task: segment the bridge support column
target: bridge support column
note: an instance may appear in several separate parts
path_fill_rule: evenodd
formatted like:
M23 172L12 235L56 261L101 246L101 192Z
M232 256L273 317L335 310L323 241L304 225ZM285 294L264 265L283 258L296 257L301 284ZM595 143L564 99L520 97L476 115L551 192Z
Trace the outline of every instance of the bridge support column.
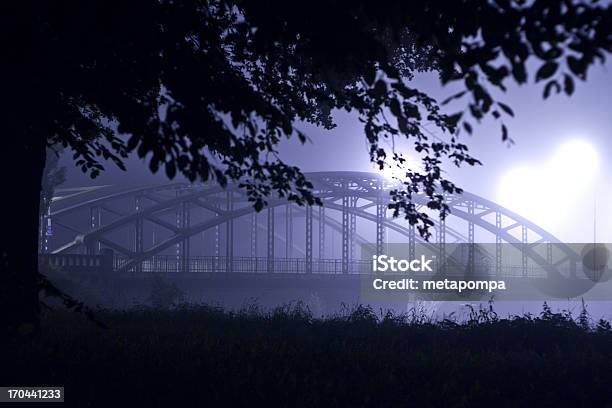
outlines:
M176 257L176 272L179 272L181 269L181 254L182 250L181 249L182 243L177 243L175 247ZM177 229L181 230L182 228L181 204L176 207L175 217L175 221ZM176 194L177 199L180 195L180 192L177 188Z
M497 276L501 276L502 272L502 239L498 232L496 235L496 239L495 266L495 272ZM496 212L495 224L496 226L496 231L500 231L502 226L501 217L501 212Z
M101 209L98 205L90 208L90 230L94 230L101 227ZM89 255L99 254L101 250L101 245L99 241L91 244L87 249ZM44 230L47 226L44 224L40 226L43 228L44 233L43 238L43 246L46 239L46 232ZM49 217L48 215L43 217L43 220L46 222Z
M313 248L313 231L312 224L313 224L312 220L313 216L313 210L311 205L307 205L306 208L306 273L312 273Z
M218 223L214 228L214 249L213 268L213 272L219 272L220 242L220 227ZM215 211L215 217L220 217L220 213ZM218 205L214 204L215 209L219 209Z
M468 227L468 271L474 272L475 259L474 228L474 224L473 220L474 214L474 202L469 200L468 205L468 212L469 216Z
M181 272L189 272L190 252L190 238L185 238L181 245ZM190 206L188 202L183 202L181 210L181 223L184 230L188 229L190 225Z
M318 239L318 271L321 272L323 271L323 264L322 260L324 259L325 255L325 224L326 222L325 209L322 204L319 208Z
M49 217L50 205L47 210L49 211L39 216L39 228L38 232L39 236L39 247L38 249L39 253L43 254L47 253L48 248L47 247L47 224ZM43 203L43 206L49 205L46 198Z
M551 270L553 267L553 247L552 242L547 242L546 245L546 257L547 265ZM571 277L575 277L575 263L572 262L571 259L567 259L570 263L570 273ZM547 277L550 277L550 271L547 271ZM572 276L572 272L574 273Z
M345 195L342 199L342 273L345 274L349 272L349 252L350 248L349 239L349 214L348 210L350 197Z
M143 251L143 219L141 216L137 216L135 223L134 244L134 250L135 254L140 255ZM141 210L141 197L137 196L135 199L135 210L138 214ZM136 272L142 272L142 262L139 262L135 267Z
M416 238L415 233L415 225L413 224L409 224L408 230L409 240L409 259L412 259L411 260L416 258L415 249L415 242Z
M257 212L253 212L251 215L251 220L250 243L250 252L251 258L256 258L257 256L257 234L258 230L257 219Z
M528 240L528 233L526 225L522 225L521 228L521 238L522 246L521 250L522 256L522 276L525 277L527 276L528 264L528 260L526 248Z
M325 220L326 218L325 213L325 209L322 205L319 208L319 223L318 228L319 226L318 235L318 256L319 260L324 259L325 255Z
M274 273L274 234L275 230L274 209L273 207L269 207L267 211L268 216L267 223L267 269L269 273Z
M256 211L251 214L251 240L250 245L251 261L250 270L255 273L259 272L258 271L258 247L257 243L258 227L258 215Z
M349 242L350 248L350 253L349 258L351 262L356 259L355 237L356 235L356 216L354 212L356 209L358 197L352 197L351 201L350 224Z
M143 249L142 239L143 231L143 220L140 216L136 219L135 234L135 249L134 251L137 255L142 253ZM136 272L142 272L142 264L140 261L136 266Z
M229 219L226 224L226 272L232 272L233 266L233 251L234 247L233 238L233 219ZM233 192L228 190L226 200L227 210L228 212L233 211Z
M293 247L293 212L291 204L286 205L285 218L285 258L291 258L293 254L292 255Z
M437 236L438 240L439 250L439 260L438 264L441 271L445 271L446 263L446 224L444 216L440 216L439 221L439 228Z
M382 195L382 181L378 186L377 196L376 200L376 254L378 255L383 254L384 250L384 236L385 234L384 221L386 217L386 206L384 203Z

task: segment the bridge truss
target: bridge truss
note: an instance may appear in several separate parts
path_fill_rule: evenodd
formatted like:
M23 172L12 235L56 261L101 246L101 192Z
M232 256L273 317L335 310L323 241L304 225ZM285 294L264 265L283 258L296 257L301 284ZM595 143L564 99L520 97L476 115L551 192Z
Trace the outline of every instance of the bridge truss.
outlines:
M393 182L377 174L354 172L309 173L307 177L313 184L315 193L324 202L322 207L300 207L280 199L271 199L267 208L256 213L242 191L235 184L223 189L214 184L196 184L176 183L116 191L110 186L60 191L42 225L53 226L53 233L42 231L45 243L41 243L41 251L55 254L84 253L95 255L106 249L113 250L117 256L116 269L125 271L168 270L187 272L191 271L314 272L359 273L358 245L371 242L381 254L389 233L408 244L412 258L417 243L427 245L405 220L392 218L387 206L390 190L395 187ZM502 274L502 242L521 247L522 257L521 273L526 276L530 265L536 265L548 272L558 273L561 265L572 267L580 259L569 247L535 224L493 202L467 192L460 195L445 197L452 214L445 220L436 220L434 228L434 240L443 260L446 244L453 242L474 244L478 233L486 232L495 242L494 270L498 274ZM427 205L426 197L417 194L413 199L420 209ZM463 230L449 225L454 218L467 226ZM328 250L336 245L341 255L337 257ZM358 231L358 224L362 226L361 230L369 232L369 238ZM200 239L201 244L194 249L194 239Z

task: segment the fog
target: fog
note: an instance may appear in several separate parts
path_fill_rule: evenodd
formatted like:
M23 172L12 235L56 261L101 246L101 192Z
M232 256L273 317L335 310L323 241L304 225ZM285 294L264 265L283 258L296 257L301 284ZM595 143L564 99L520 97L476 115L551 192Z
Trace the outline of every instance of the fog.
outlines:
M500 98L514 109L516 116L507 123L513 143L502 143L498 123L487 120L475 127L473 136L462 136L474 156L482 161L483 166L456 168L447 165L445 175L467 191L497 203L524 216L564 242L612 242L612 220L607 209L612 207L612 194L609 183L612 167L607 158L612 146L609 95L611 77L608 71L612 64L591 68L587 82L578 84L574 96L554 95L544 102L541 85L513 86ZM334 112L337 128L328 130L305 124L299 126L310 138L303 146L295 139L285 141L280 144L280 157L288 163L299 166L304 172L339 171L378 172L369 161L363 129L355 113ZM169 182L164 173L151 174L146 162L133 155L126 160L127 171L123 172L110 163L105 164L106 169L97 179L91 180L72 165L71 152L64 152L60 162L67 168L67 181L60 187L111 186L118 189L159 184ZM250 302L264 303L268 306L294 300L304 300L314 309L327 313L335 312L343 301L358 301L359 298L337 299L324 307L316 295L299 299L288 295L263 299L246 295L239 299L232 296L231 302L218 297L214 300L227 307L235 308ZM379 306L404 310L418 305L437 317L466 309L462 302L411 303ZM441 87L435 73L416 75L413 85L441 99L453 93L452 87ZM543 301L518 302L496 302L495 308L502 314L539 313ZM577 141L591 150L581 157L579 153L567 156L557 168L551 165L559 151ZM612 304L605 302L588 302L589 311L596 317L612 315ZM551 302L558 309L574 310L581 306L580 299ZM336 256L340 256L340 243L332 240L325 251ZM192 247L191 256L210 254L210 238L199 253ZM248 226L236 222L234 235L239 237L248 231ZM490 242L490 236L476 230L476 242ZM449 111L462 107L456 104L448 107ZM417 159L415 152L403 152ZM297 242L304 239L299 235Z

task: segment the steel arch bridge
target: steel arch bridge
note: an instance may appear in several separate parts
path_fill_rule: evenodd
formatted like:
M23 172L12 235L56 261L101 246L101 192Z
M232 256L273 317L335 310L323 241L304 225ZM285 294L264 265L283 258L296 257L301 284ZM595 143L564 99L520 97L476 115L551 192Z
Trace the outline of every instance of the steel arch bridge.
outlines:
M209 256L206 271L239 271L327 272L356 273L357 245L369 242L375 243L377 251L382 254L389 232L407 242L413 257L416 244L428 245L415 232L415 228L401 219L393 219L387 207L389 191L396 185L379 174L356 172L319 172L306 174L314 187L314 193L324 202L322 207L300 207L281 199L271 199L266 209L258 215L247 200L244 192L235 185L230 185L225 189L211 183L199 184L175 183L117 191L111 186L59 190L41 224L46 230L41 231L41 252L55 254L84 253L93 255L109 249L118 255L117 271L167 269L168 261L159 262L164 256L177 266L174 271L194 271L193 252L206 248ZM561 264L574 269L580 256L552 235L532 222L493 202L465 191L462 195L446 196L452 214L445 220L438 220L434 227L435 242L443 256L446 243L458 242L474 244L477 234L487 234L495 245L494 265L497 275L502 271L502 242L522 248L522 275L527 276L528 265L536 265L548 273L559 275ZM329 256L329 247L334 245L336 235L340 244L340 257ZM413 199L419 208L426 206L426 196L416 195ZM370 234L370 239L357 231L358 220ZM449 225L453 219L465 224L464 230ZM247 256L239 256L235 249L240 245ZM283 257L279 256L279 243L284 243ZM261 240L265 245L265 255L260 256ZM297 228L304 229L295 240Z

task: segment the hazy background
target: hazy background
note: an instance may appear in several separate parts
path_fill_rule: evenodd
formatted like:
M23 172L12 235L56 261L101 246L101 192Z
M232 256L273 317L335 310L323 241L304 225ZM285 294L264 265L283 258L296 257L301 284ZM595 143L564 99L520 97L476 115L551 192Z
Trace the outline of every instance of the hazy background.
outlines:
M596 218L597 242L612 242L612 218L609 210L612 206L612 194L609 182L612 169L608 157L612 149L612 112L608 97L612 87L612 77L609 73L612 63L590 69L587 83L579 83L573 96L554 95L544 102L541 85L511 86L501 99L515 110L515 118L505 120L515 144L502 143L498 122L487 121L475 126L473 136L463 135L463 141L470 147L472 154L483 162L483 166L461 168L447 167L447 176L466 190L496 202L526 217L566 242L592 242L594 238L594 219L596 206ZM303 146L296 139L281 143L281 156L287 162L298 166L304 171L376 171L369 161L367 146L362 126L356 115L338 111L335 116L338 127L329 131L305 124L301 126L311 140ZM145 162L134 156L127 161L128 172L123 172L109 163L106 171L97 179L92 181L72 165L70 154L66 153L61 162L68 168L68 177L64 186L75 186L117 184L128 186L154 184L168 181L163 172L152 176ZM442 100L453 93L453 87L441 88L435 72L416 76L412 84ZM541 302L512 302L496 305L502 314L510 313L537 312L541 309ZM610 302L590 303L589 310L596 317L612 315ZM431 310L446 313L460 309L459 304L427 304ZM579 301L560 301L553 304L557 308L579 310Z

